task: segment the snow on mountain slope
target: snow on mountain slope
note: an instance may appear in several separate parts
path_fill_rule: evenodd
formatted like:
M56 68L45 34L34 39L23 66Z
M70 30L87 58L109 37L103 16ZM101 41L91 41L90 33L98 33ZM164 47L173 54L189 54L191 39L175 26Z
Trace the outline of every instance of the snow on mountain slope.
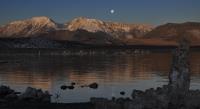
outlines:
M16 21L9 23L9 24L2 27L1 26L0 33L0 37L12 38L23 37L27 37L36 36L43 33L53 30L55 30L57 28L57 24L54 21L47 17L34 17L30 19Z
M146 33L152 30L153 29L152 26L147 25L131 24L127 24L112 22L105 22L100 20L94 19L92 19L81 17L74 19L71 21L65 24L67 29L67 30L74 31L81 29L81 30L85 30L89 32L93 32L93 33L101 31L113 36L118 37L122 34L129 34L129 36L135 31L143 33Z

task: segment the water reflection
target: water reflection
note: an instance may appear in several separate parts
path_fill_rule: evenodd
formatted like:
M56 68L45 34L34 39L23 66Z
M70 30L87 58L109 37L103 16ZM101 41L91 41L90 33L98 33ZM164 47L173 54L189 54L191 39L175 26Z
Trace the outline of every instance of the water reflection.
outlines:
M128 97L133 89L139 89L143 90L148 88L160 86L166 84L171 63L171 59L172 57L171 52L151 52L144 54L137 54L115 55L104 55L82 56L78 56L52 57L54 56L48 57L19 56L13 57L5 56L1 56L0 60L6 60L10 63L2 64L0 66L0 83L3 84L8 85L20 91L24 90L25 87L30 86L43 89L48 90L53 94L58 93L62 95L59 102L80 102L87 101L91 96L102 97L122 96L118 93L121 91L126 91ZM192 88L198 88L198 84L197 84L200 79L199 70L200 72L200 60L198 57L200 56L200 52L192 52L191 57L191 66L193 78L193 84ZM80 85L96 82L100 84L100 88L98 90L94 90L87 88L81 88L79 87L72 91L62 91L59 87L64 84L68 84L72 82L76 82L79 86Z

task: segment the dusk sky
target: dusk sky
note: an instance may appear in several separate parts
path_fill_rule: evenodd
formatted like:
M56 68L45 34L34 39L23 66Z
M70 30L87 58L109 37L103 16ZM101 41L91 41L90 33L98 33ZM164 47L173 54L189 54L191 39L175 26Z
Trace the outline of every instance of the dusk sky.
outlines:
M200 0L0 0L0 24L5 24L11 21L16 20L29 18L35 16L46 16L51 18L57 22L62 23L66 22L74 18L81 16L90 18L94 18L107 21L113 21L131 23L145 23L157 25L162 24L169 22L180 22L193 21L200 22ZM115 12L112 14L110 11L113 9Z

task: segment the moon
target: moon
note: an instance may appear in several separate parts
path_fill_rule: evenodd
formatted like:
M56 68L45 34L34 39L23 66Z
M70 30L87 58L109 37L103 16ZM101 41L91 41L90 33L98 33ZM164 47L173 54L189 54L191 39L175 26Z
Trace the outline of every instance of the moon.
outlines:
M114 14L115 12L114 8L113 10L112 8L110 11L111 14Z

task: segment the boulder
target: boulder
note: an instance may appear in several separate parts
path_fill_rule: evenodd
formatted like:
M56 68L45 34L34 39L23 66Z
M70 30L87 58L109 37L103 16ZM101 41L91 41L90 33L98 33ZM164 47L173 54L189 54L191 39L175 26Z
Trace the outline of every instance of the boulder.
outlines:
M0 98L3 98L8 95L14 93L14 90L11 89L7 86L0 86Z
M77 84L74 82L71 83L72 87L73 86Z
M75 88L74 85L66 86L67 85L62 85L60 88L63 90L69 89L72 90Z
M122 92L121 90L120 95L125 95L126 94L123 90Z
M50 102L51 100L51 94L50 96L49 92L45 91L47 92L43 92L41 89L37 89L29 87L28 87L25 92L21 95L19 96L20 100L24 101L33 102Z
M118 103L111 100L110 100L103 98L91 98L90 101L94 106L94 109L122 109L122 105Z
M133 90L132 95L131 95L133 99L138 98L139 98L144 95L144 92L139 90Z
M67 86L66 85L62 85L60 88L63 90L66 90L67 88Z
M98 88L98 84L97 83L93 83L89 85L89 88L96 89Z

